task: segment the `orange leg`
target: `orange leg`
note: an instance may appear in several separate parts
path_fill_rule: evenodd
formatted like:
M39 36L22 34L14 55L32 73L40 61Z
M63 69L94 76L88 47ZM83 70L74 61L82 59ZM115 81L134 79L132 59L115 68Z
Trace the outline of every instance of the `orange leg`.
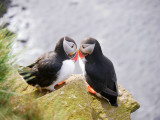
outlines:
M92 88L88 85L87 87L89 92L96 95L96 92L92 89L94 88Z
M60 85L65 83L65 81L63 81L59 83L56 85Z

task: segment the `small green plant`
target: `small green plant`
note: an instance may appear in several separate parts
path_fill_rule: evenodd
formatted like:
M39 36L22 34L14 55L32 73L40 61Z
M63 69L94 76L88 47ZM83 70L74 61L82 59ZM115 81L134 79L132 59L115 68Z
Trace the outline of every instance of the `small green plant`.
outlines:
M11 34L7 29L4 29L0 28L0 102L2 102L2 98L4 101L4 97L7 101L7 97L11 96L10 95L10 92L9 94L8 90L10 86L8 85L3 85L6 81L6 80L10 78L14 71L13 67L15 66L13 66L14 60L13 61L14 57L15 56L13 56L11 51L12 51L13 40L15 36L16 35ZM5 96L4 95L5 93ZM7 94L9 95L6 95Z
M12 50L13 45L15 37L15 34L13 34L6 29L2 28L0 28L0 120L2 119L5 120L14 120L12 119L21 120L43 120L43 116L40 114L40 110L38 106L35 102L30 100L29 98L25 98L27 102L23 103L16 103L17 102L16 100L20 95L14 92L14 90L10 88L16 81L16 77L14 77L15 73L16 73L17 69L14 63L15 63L15 55L13 55ZM21 107L17 108L19 109L15 109L14 102L15 101L16 105Z
M13 70L13 63L15 62L11 61L14 59L14 55L13 57L11 50L12 51L13 40L15 36L16 35L11 34L7 29L0 28L0 118L3 118L3 120L6 116L6 114L10 114L11 112L10 108L6 106L10 105L9 104L9 99L12 95L13 92L10 92L9 89L10 85L4 85L5 82L10 78L14 71Z

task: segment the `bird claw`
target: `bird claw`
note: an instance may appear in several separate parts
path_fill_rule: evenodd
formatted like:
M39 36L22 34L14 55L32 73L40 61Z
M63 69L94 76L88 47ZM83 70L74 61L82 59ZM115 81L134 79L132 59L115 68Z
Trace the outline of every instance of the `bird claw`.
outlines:
M56 85L60 85L65 83L65 81L63 81L59 83Z
M89 92L96 95L96 93L93 88L88 85L87 87Z

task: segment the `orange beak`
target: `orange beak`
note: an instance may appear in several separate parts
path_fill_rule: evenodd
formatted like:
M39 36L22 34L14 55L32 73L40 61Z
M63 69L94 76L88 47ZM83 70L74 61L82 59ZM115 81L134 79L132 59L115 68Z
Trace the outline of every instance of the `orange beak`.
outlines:
M79 55L79 56L81 59L88 55L89 54L84 55L82 54L80 48L79 49L78 53Z
M72 58L70 58L76 62L78 58L78 52L76 52L76 55Z

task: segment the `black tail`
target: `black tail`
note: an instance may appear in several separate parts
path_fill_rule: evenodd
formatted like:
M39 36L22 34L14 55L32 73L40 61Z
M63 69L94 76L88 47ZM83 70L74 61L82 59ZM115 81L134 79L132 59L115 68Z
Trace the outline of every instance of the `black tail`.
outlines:
M115 85L113 89L113 90L107 87L102 91L109 95L117 97L118 95L117 91L116 93L117 89Z
M34 73L37 73L30 68L26 67L24 67L20 66L18 70L19 73L27 83L33 86L35 86L37 83L36 74Z
M104 92L101 93L101 94L105 99L109 100L110 104L113 106L118 107L117 100L117 96L112 96Z
M108 99L111 105L114 106L118 107L117 101L118 93L117 87L115 82L112 87L112 89L111 89L107 87L106 87L104 91L101 92L101 95L106 99Z

